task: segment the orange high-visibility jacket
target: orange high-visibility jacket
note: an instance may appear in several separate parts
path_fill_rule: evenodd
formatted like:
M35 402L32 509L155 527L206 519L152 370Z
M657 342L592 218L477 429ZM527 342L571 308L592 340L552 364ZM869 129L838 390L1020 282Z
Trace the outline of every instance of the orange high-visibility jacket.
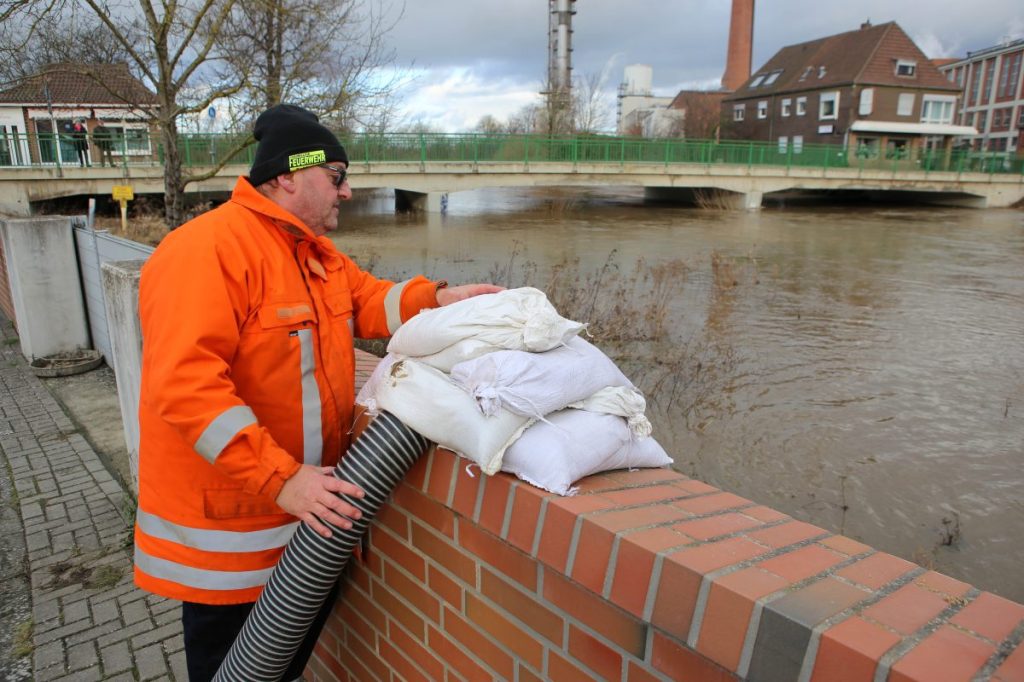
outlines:
M421 277L396 285L363 272L325 237L316 237L300 220L256 191L244 177L239 179L230 201L180 227L166 237L142 269L138 303L144 344L140 403L139 502L135 531L135 581L142 589L174 599L217 605L255 601L299 521L274 504L282 486L303 464L334 466L348 446L354 399L354 337L385 337L422 308L436 307L436 284Z

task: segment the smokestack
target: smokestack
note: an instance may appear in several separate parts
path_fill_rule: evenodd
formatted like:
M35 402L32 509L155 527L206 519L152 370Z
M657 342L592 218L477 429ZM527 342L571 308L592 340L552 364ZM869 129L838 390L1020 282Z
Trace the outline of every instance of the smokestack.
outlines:
M754 16L754 0L733 0L732 7L728 48L726 68L721 81L723 89L732 92L738 89L751 75Z

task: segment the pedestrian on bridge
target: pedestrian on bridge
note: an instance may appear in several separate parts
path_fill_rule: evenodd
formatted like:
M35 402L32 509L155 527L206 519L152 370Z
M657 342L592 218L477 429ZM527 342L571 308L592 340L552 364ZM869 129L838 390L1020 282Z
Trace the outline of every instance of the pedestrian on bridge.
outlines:
M112 155L114 144L114 130L108 127L101 119L97 119L97 125L93 131L93 141L99 152L101 166L105 166L108 160L112 168L114 165Z
M144 589L183 602L182 619L190 682L205 682L216 673L300 520L327 537L329 524L346 530L359 512L336 495L362 496L360 488L332 476L332 469L348 448L354 408L354 337L385 337L418 311L502 289L489 283L453 287L418 276L399 284L373 277L339 251L325 233L337 227L341 203L351 198L346 150L311 111L282 103L260 114L253 129L258 146L249 176L239 178L229 201L171 232L142 269L139 304L144 343L140 406L139 493L135 539L135 582ZM299 679L336 597L330 594L283 679Z

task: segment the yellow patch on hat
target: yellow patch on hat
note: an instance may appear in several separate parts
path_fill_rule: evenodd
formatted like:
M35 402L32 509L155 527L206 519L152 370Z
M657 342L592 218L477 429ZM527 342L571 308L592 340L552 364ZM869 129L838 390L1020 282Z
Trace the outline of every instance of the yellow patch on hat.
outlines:
M325 163L327 162L325 150L315 150L291 155L288 158L289 172Z

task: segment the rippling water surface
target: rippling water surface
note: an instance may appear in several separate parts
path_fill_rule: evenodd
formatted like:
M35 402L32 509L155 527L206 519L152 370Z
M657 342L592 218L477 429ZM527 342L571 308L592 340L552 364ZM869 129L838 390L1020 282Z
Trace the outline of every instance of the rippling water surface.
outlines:
M667 312L673 339L682 339L707 356L708 390L685 415L679 402L656 410L655 432L681 471L809 521L927 565L1019 601L1024 601L1024 282L1024 212L902 207L775 207L756 212L714 212L644 203L634 189L612 188L601 192L499 190L452 194L447 215L395 215L388 195L365 195L344 208L341 229L332 235L342 250L383 276L400 277L421 272L455 281L486 280L510 271L531 273L538 282L552 265L578 257L580 274L599 273L610 261L617 272L626 273L641 256L651 266L674 261L685 264Z

